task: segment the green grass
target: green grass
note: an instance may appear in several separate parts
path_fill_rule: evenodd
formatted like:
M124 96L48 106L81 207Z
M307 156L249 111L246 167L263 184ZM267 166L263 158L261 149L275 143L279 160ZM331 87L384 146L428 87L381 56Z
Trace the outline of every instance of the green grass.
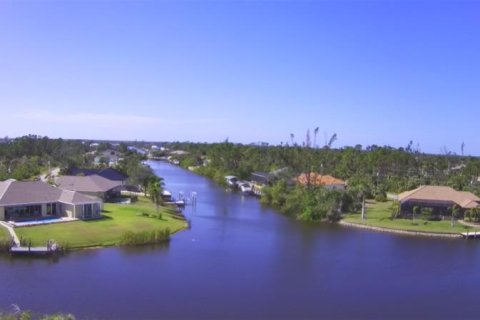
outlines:
M134 233L170 228L171 232L173 233L186 228L186 221L180 219L174 216L171 209L160 207L160 211L162 214L162 219L149 217L142 215L144 213L150 215L158 215L155 207L147 198L139 197L138 201L132 204L119 204L105 203L103 212L104 218L97 220L71 222L40 226L15 228L15 230L19 238L32 241L32 245L37 246L45 245L47 239L52 239L61 245L66 245L70 248L78 248L117 245L119 244L123 235L127 232L136 232Z
M477 229L475 228L465 226L456 221L452 229L450 220L438 221L429 221L424 219L416 218L413 224L411 219L405 219L399 218L395 219L391 219L391 209L392 201L382 202L369 201L367 204L366 219L362 221L360 213L350 214L345 216L344 221L362 224L371 226L402 230L428 232L441 233L460 233Z
M7 241L11 239L10 235L8 231L5 227L1 226L0 227L0 241Z

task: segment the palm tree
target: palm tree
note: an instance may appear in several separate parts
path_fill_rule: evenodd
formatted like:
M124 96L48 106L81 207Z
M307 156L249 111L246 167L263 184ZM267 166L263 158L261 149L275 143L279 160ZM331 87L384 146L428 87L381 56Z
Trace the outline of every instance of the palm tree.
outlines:
M394 201L393 200L391 209L392 211L392 218L396 218L400 212L400 207L401 209L400 202L398 201Z
M412 212L412 224L414 224L415 216L415 215L419 213L420 209L418 206L414 206Z
M454 220L459 214L459 206L455 204L450 208L451 214L451 226L453 229L454 225Z
M335 132L330 138L327 145L327 148L331 148L333 144L337 139L337 135Z
M473 209L469 209L465 211L464 216L464 221L472 222Z
M474 221L472 222L477 222L479 217L479 208L477 207L471 209L471 219Z
M365 200L365 195L362 191L362 206L361 217L363 221L365 218L366 209Z
M163 185L164 185L163 180L161 177L153 176L149 179L148 187L149 195L152 202L156 204L157 213L159 210L159 206L163 203L162 199Z

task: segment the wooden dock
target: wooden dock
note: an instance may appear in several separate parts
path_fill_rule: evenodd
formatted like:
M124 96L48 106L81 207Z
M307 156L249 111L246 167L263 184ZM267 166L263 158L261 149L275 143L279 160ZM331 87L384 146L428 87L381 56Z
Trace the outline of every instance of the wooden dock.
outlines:
M473 239L480 238L480 232L465 232L460 234L466 239Z
M10 253L16 255L48 255L52 254L56 252L57 251L53 249L45 246L46 247L30 247L18 246L14 246L10 248Z

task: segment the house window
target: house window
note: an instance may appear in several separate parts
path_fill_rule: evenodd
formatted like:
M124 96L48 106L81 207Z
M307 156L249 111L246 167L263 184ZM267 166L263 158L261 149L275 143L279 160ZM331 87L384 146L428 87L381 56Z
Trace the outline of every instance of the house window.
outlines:
M84 218L91 218L93 214L92 204L85 204L83 208L83 214Z
M49 216L56 216L57 214L57 204L55 203L48 203L46 207L46 215Z
M6 220L21 220L26 219L37 218L41 216L41 205L31 205L27 206L15 206L5 207L5 216Z

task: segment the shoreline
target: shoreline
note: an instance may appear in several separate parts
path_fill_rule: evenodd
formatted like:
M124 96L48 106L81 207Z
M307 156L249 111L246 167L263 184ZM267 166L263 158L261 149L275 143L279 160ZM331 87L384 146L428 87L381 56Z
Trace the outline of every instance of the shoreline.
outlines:
M450 233L429 232L423 231L416 231L396 229L388 228L373 226L351 222L348 222L344 220L340 220L338 224L345 227L349 227L374 231L379 232L395 234L411 236L424 237L438 238L449 239L462 239L462 234Z
M463 238L462 233L446 233L438 232L418 231L408 230L396 229L374 226L352 222L349 222L342 219L337 223L341 226L367 230L376 232L380 232L394 234L407 236L424 237L436 238L445 239L459 239ZM217 181L203 174L199 173L195 170L190 170L189 168L185 168L180 165L176 165L172 163L169 163L177 167L190 172L206 178L211 181L220 185L222 184Z

